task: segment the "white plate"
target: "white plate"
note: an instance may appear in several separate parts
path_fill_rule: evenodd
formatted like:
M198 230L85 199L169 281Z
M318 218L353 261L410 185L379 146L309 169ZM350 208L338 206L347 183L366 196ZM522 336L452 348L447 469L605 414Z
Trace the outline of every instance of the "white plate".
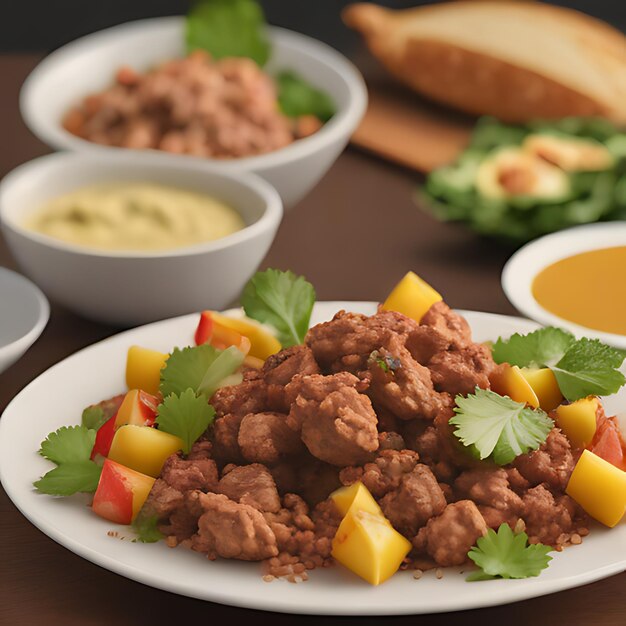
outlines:
M30 483L51 468L50 464L36 454L40 442L50 431L79 419L82 408L92 402L124 390L124 366L128 345L138 344L164 351L191 342L197 319L195 314L152 324L120 334L76 353L47 371L22 391L7 408L0 423L0 478L9 496L27 518L54 540L83 557L121 575L161 589L189 596L237 606L293 613L370 615L377 614L409 614L450 611L495 605L534 597L577 586L626 570L626 524L612 530L596 528L583 544L558 554L540 577L517 581L507 580L467 583L458 570L447 569L441 581L430 571L417 581L410 572L399 573L379 587L372 587L340 567L313 571L308 582L294 585L282 580L263 582L259 564L220 560L211 563L197 553L182 548L170 549L164 544L138 544L109 537L106 532L116 528L122 535L131 536L126 527L118 527L97 517L85 506L88 498L55 498L35 493ZM466 316L478 341L535 329L536 324L522 319L489 314L468 312ZM376 309L374 303L354 302L329 302L316 305L313 323L328 319L340 308L372 314Z
M626 336L602 332L584 327L564 319L544 309L535 299L532 293L532 283L537 274L546 267L560 260L576 254L592 250L617 246L626 246L626 222L612 222L584 225L548 235L527 244L518 250L507 262L502 273L501 281L504 292L513 306L528 317L546 325L565 327L578 336L592 337L614 346L626 349Z
M0 267L0 373L4 371L24 354L40 335L46 325L49 318L49 305L46 298L39 288L23 276L4 267Z

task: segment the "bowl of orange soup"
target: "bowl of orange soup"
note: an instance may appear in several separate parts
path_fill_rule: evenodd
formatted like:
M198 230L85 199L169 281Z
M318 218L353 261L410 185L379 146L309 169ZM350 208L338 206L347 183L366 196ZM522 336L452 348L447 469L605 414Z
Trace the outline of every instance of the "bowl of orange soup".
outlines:
M543 237L528 244L517 251L505 265L502 275L502 286L509 300L523 314L544 324L563 327L580 336L594 337L617 347L626 349L626 221L580 226Z

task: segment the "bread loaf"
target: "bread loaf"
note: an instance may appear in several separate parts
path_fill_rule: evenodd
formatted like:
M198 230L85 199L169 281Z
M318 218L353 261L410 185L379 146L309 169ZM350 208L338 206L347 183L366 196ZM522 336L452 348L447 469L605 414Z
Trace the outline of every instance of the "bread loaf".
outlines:
M538 118L552 119L568 116L604 116L618 123L626 123L626 36L607 24L573 10L531 2L505 2L477 0L440 4L395 11L367 3L352 4L345 9L343 17L347 25L361 32L373 54L398 78L420 93L436 101L473 114L488 114L509 122L523 122Z

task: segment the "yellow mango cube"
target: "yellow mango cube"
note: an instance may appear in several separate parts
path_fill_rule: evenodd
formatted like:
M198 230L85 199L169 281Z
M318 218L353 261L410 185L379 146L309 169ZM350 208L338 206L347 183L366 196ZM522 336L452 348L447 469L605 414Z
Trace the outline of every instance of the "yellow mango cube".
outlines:
M344 487L338 489L330 495L340 513L345 516L351 508L354 511L364 511L384 517L381 509L367 488L359 480L351 485Z
M280 351L282 347L277 338L270 333L260 324L248 318L241 319L227 317L218 313L211 311L211 317L218 323L237 332L246 337L250 340L251 344L249 355L258 359L265 360L270 356Z
M551 411L557 407L564 399L559 387L555 376L550 368L521 368L521 373L532 388L538 399L540 407L547 412Z
M126 368L126 383L129 389L140 389L154 395L158 394L160 382L160 373L169 355L153 350L137 346L132 346L128 349Z
M597 425L596 415L598 407L598 399L593 396L580 399L568 405L561 405L555 410L557 424L561 429L570 441L573 447L578 448L585 448L591 443L595 434Z
M413 545L393 528L385 517L362 510L354 511L352 507L341 523L333 540L331 555L340 563L371 584L378 585L392 576L398 569Z
M626 473L588 450L584 450L571 476L565 492L576 501L590 516L609 527L614 527L622 518L626 512Z
M117 429L111 444L108 458L136 471L157 478L160 473L165 460L183 447L183 441L178 437L155 428L145 426L125 425Z
M393 289L383 304L381 308L388 310L399 312L419 323L424 315L434 303L442 301L442 296L427 283L413 272L408 272L398 284Z
M540 404L538 397L518 366L510 366L506 364L495 369L489 377L491 390L500 395L509 397L514 401L528 404L534 408L539 408Z

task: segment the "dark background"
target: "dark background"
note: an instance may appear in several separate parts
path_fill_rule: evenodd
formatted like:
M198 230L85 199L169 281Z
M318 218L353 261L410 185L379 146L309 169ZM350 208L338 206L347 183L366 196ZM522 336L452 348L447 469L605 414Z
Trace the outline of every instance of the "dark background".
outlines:
M78 37L119 23L142 18L186 13L190 0L0 0L0 52L43 52L50 51ZM356 46L357 36L344 27L339 16L341 8L351 3L346 0L261 0L269 23L303 32L322 40L347 53ZM554 2L550 3L577 9L604 19L621 28L626 30L626 2L622 0L572 0L568 2ZM419 0L377 0L378 4L399 8L429 3Z

